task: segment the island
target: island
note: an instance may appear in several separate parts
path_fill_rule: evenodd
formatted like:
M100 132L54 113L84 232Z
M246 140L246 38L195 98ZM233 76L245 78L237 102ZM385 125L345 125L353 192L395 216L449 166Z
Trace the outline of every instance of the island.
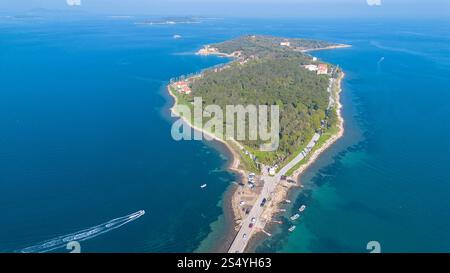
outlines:
M164 17L166 18L154 19L148 19L138 22L134 24L141 25L165 25L186 24L196 24L201 23L200 18L196 17Z
M192 128L208 137L224 143L232 153L233 157L230 169L240 174L240 181L233 187L230 202L233 212L235 225L232 230L232 237L226 251L234 253L244 252L254 234L263 232L270 236L269 232L265 229L266 225L273 222L274 215L284 211L281 207L282 203L290 202L286 197L290 187L302 187L298 177L322 152L343 135L344 131L340 100L341 84L344 74L338 66L324 62L313 56L309 52L319 50L345 48L349 45L297 38L288 38L260 35L248 35L220 43L206 45L196 53L203 56L213 55L230 58L228 63L210 68L195 74L171 79L167 89L175 101L172 111L173 115L179 117ZM233 130L233 135L226 137L216 127L208 129L203 126L216 117L205 111L195 111L196 98L201 98L200 105L216 105L225 109L228 105L254 105L277 106L279 112L276 150L261 150L266 141L259 137L252 139L238 139ZM300 215L296 213L290 217L291 223L288 231L295 230L295 221ZM221 118L218 125L231 126L236 129L236 124ZM189 107L194 114L189 116L179 110L179 106ZM250 125L250 116L246 115L244 124ZM196 115L202 115L203 119L196 119ZM301 206L299 214L307 207ZM275 126L270 122L269 127Z

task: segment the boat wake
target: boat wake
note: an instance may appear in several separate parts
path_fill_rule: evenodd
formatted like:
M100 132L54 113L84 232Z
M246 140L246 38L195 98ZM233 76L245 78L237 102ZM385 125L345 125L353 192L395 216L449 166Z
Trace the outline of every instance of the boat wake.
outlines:
M55 238L41 243L37 245L24 248L16 252L25 253L43 253L51 251L57 249L65 247L69 242L76 241L84 241L95 237L110 231L118 228L124 225L137 219L145 214L145 210L140 210L140 211L121 217L114 219L102 224L86 229L73 233Z

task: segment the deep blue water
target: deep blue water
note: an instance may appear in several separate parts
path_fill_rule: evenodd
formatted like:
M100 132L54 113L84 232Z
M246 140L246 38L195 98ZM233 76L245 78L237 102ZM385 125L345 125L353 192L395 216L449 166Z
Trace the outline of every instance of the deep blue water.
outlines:
M200 70L226 60L215 58L200 58L187 53L199 48L205 40L195 28L179 26L178 30L187 37L176 42L171 36L177 33L173 29L136 26L132 21L82 20L78 21L26 21L2 22L0 29L0 148L0 251L11 251L59 236L87 228L142 209L147 212L145 216L119 229L82 243L82 251L194 251L210 229L209 225L223 212L218 205L221 195L235 177L226 171L227 158L218 151L201 142L174 142L170 135L170 117L166 106L170 103L163 88L171 77ZM208 183L207 189L201 190L200 185Z
M236 176L226 171L227 155L220 146L195 141L175 142L170 137L171 119L166 111L170 101L163 88L171 77L197 71L227 60L211 57L199 57L191 54L203 44L220 41L244 34L253 33L320 39L353 44L353 48L315 53L320 58L340 65L346 73L342 97L346 122L346 135L301 177L306 186L303 191L294 193L295 208L304 202L308 207L295 233L287 234L284 227L274 227L275 238L263 242L257 251L283 251L292 252L365 251L367 241L380 241L383 251L450 251L450 201L448 194L450 187L450 88L450 25L448 21L347 22L315 20L214 20L192 25L136 26L133 19L123 20L85 18L77 20L22 20L0 19L0 205L0 252L11 251L102 223L141 209L147 210L145 216L118 229L82 243L82 251L165 252L193 251L201 245L208 247L216 236L207 237L213 226L217 234L223 227L221 197ZM174 41L173 34L181 34L184 38ZM198 186L209 183L204 191Z

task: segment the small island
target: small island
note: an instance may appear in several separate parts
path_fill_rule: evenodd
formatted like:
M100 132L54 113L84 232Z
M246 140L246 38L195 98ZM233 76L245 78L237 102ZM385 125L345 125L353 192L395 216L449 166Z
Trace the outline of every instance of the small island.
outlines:
M225 144L234 156L230 168L240 174L241 179L235 187L230 201L233 211L235 224L233 238L226 250L230 252L244 252L253 235L258 232L268 233L265 226L272 221L274 215L283 211L279 206L284 202L291 202L285 199L290 188L295 186L302 187L297 178L317 157L323 151L343 135L343 122L339 97L341 83L344 73L335 65L324 62L310 55L310 51L350 47L349 45L329 43L324 41L257 35L248 35L220 43L205 46L196 53L203 56L212 55L230 58L230 62L205 70L198 74L172 79L167 89L176 102L172 110L173 114L179 116L192 127L206 135ZM205 130L202 126L211 119L203 119L200 124L196 124L193 117L186 117L176 109L180 104L193 108L195 97L201 97L204 105L214 104L223 107L230 105L277 105L279 109L279 140L277 149L270 151L263 151L259 148L265 143L262 139L247 140L225 139L213 130ZM295 220L293 222L289 230L295 229ZM293 215L291 219L296 220L299 216ZM223 127L228 124L224 120Z
M166 25L187 24L194 24L201 23L200 18L196 17L164 17L166 18L156 19L149 19L134 23L136 24L141 25Z

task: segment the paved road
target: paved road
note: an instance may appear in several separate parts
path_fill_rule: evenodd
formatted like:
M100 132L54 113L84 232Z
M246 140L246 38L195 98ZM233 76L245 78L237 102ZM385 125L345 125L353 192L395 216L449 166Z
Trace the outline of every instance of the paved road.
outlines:
M302 160L303 160L306 155L309 154L309 153L315 145L320 137L320 134L316 133L303 151L281 169L278 173L281 173L279 174L284 175L297 164Z
M262 177L262 180L264 180L264 185L260 195L258 196L257 200L246 218L243 220L242 225L231 246L228 252L231 253L239 253L244 251L250 237L252 236L254 228L249 227L252 218L259 219L263 211L264 207L261 207L260 205L263 199L268 197L275 188L277 183L281 177L278 175L271 177L267 175ZM246 239L244 239L244 234L246 234Z
M252 218L259 220L264 210L260 205L263 199L270 197L281 178L281 176L286 174L286 172L292 168L304 158L311 150L315 145L321 134L316 133L303 152L299 154L291 161L285 166L274 176L269 176L267 172L267 168L263 167L263 173L261 178L264 182L263 188L254 205L248 215L245 219L243 219L242 225L231 246L228 252L231 253L243 253L247 245L248 241L254 233L254 228L249 227ZM244 233L246 237L244 240Z

